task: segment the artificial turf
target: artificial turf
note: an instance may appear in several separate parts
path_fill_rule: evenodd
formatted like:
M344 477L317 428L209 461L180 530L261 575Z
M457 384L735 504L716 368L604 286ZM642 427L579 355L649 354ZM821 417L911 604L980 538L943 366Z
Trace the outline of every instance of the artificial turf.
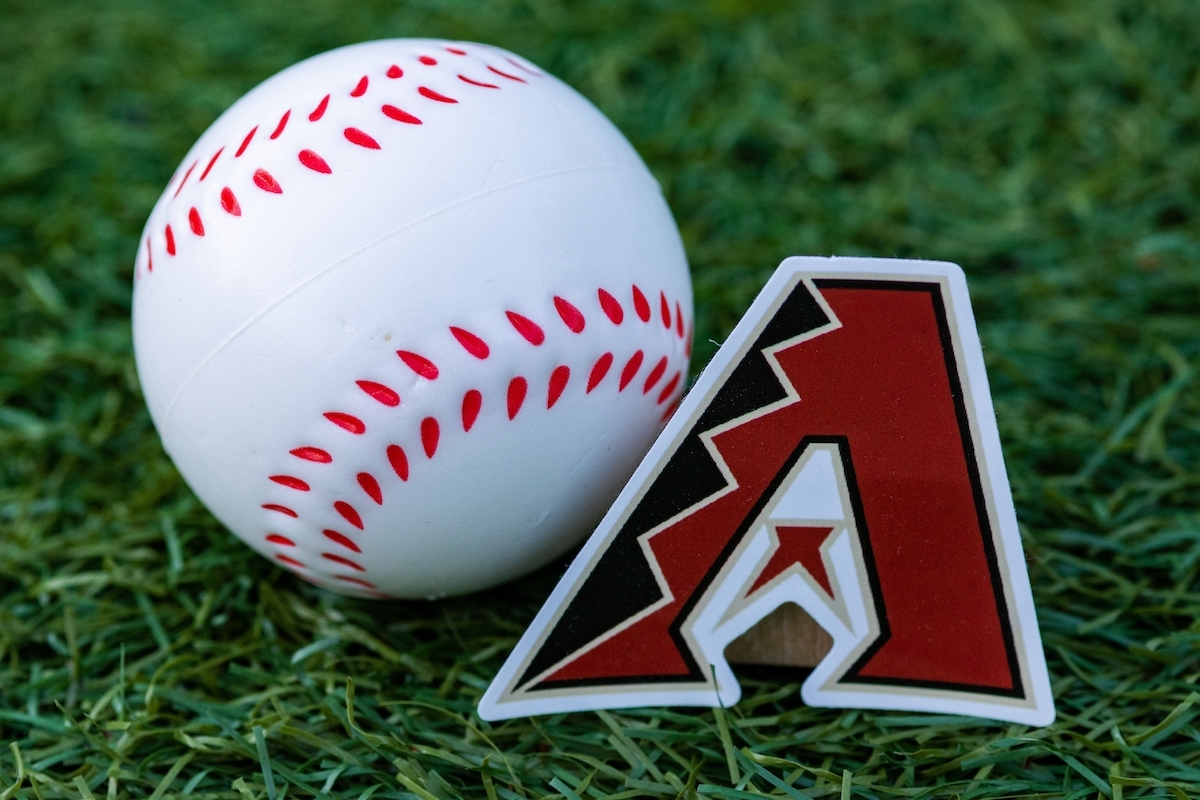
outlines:
M0 0L0 736L0 797L319 798L750 797L1183 797L1199 795L1200 555L1200 386L1200 7L1194 2L935 0L752 0L509 0L149 2L145 0ZM128 324L133 257L142 223L180 158L215 116L247 89L295 60L345 43L394 36L434 36L492 42L523 54L591 97L631 139L662 183L687 245L697 292L697 368L705 363L782 256L826 253L933 257L962 263L970 278L1060 715L1046 730L949 717L804 708L794 684L747 681L745 699L727 712L655 708L482 723L473 714L479 696L563 566L489 593L436 603L352 601L317 590L270 565L224 531L192 496L162 452L137 389Z

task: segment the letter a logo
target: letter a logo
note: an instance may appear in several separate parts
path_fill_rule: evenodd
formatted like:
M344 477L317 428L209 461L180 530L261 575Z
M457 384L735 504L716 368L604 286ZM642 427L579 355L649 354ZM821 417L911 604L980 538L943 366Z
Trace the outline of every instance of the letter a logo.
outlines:
M696 384L512 653L479 705L484 719L591 709L654 705L733 705L741 691L725 657L725 647L784 603L799 605L828 635L833 645L801 686L802 700L811 705L965 714L1034 725L1053 721L1053 702L979 342L962 271L954 264L905 260L792 258L782 264Z

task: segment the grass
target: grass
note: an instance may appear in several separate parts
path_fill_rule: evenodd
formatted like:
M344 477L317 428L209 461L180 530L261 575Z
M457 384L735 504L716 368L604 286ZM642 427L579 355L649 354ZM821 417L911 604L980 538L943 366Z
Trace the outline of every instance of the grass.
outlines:
M871 0L586 0L199 2L2 0L0 11L0 731L0 798L318 798L751 797L1183 797L1200 794L1200 584L1200 269L1200 14L1194 2ZM1055 725L1036 730L966 719L804 708L793 685L749 681L744 702L726 712L656 708L483 723L472 714L481 692L551 587L561 565L514 586L440 603L361 603L319 592L253 556L198 505L162 452L136 388L128 319L132 262L141 225L180 157L218 112L257 82L297 59L348 42L410 34L486 40L520 52L585 92L627 133L662 182L685 237L697 282L697 367L707 360L779 260L789 254L915 255L961 262L971 280L1059 709Z

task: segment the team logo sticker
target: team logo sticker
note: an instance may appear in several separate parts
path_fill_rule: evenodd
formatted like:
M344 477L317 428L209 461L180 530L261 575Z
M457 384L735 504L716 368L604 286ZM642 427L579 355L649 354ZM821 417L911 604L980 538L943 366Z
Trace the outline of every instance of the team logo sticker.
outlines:
M634 706L733 705L741 691L725 656L725 647L783 604L796 604L828 634L833 644L802 685L802 700L813 706L890 709L971 715L1033 725L1048 725L1054 718L1053 702L980 346L963 273L956 265L938 262L856 258L790 258L784 261L700 378L511 654L479 704L483 719Z

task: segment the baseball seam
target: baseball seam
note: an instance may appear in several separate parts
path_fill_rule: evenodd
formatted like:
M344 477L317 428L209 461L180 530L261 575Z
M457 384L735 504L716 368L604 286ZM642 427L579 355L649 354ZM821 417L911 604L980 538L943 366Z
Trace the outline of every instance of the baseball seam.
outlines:
M224 141L205 162L202 157L193 159L177 183L173 178L164 191L164 195L171 194L166 206L174 204L201 162L206 163L193 187L204 182L230 145ZM485 64L496 82L480 80L456 71L456 76L463 85L486 91L499 90L505 85L527 84L527 79L518 74ZM251 176L250 183L263 193L284 195L284 186L265 168L257 168ZM307 148L298 151L297 158L302 166L315 173L333 175L333 170L326 159L314 150ZM378 140L362 128L351 126L342 130L342 136L349 142L365 150L383 150ZM394 123L422 126L423 120L417 115L390 103L383 103L380 108L381 115ZM219 192L220 205L227 217L242 218L242 209L235 190L226 184ZM213 222L210 218L208 227L197 206L191 205L186 213L187 227L195 238L205 238ZM167 221L161 229L162 249L168 258L175 258L184 241ZM232 155L233 159L243 158L262 137L257 134L270 128L260 123L252 126ZM458 105L460 100L420 84L416 91L423 101L441 105ZM332 92L325 94L305 116L311 125L325 118L333 99ZM266 143L278 140L293 120L294 106L284 112L266 137ZM153 273L156 233L148 233L143 244L147 274ZM357 99L366 95L371 85L371 75L362 75L347 96ZM389 82L403 79L408 73L394 62L383 70L383 77ZM537 78L543 77L542 73L505 54L504 59L518 71ZM414 60L423 67L439 66L440 61L428 55L420 55ZM469 52L461 47L448 45L441 48L453 56L466 57ZM135 261L135 280L140 280L142 259ZM237 191L249 191L250 187L239 187Z
M503 312L509 327L528 346L541 348L551 336L582 335L591 316L595 324L619 327L624 324L661 325L683 346L685 359L691 356L691 322L685 322L681 303L660 291L656 304L634 283L628 291L631 314L614 294L601 287L595 291L595 310L601 313L585 315L576 304L558 295L552 297L557 319L545 325L510 309ZM386 501L380 476L363 470L354 476L361 493L357 498L340 496L331 505L349 533L319 524L326 549L305 547L279 532L267 521L264 539L271 547L276 560L317 585L323 585L308 563L295 557L302 553L322 560L324 568L349 570L328 574L333 580L375 596L384 596L370 579L370 568L354 558L363 551L355 537L367 534L363 516L355 505L370 502L382 507ZM590 395L606 381L620 393L634 387L662 408L661 421L668 419L682 396L683 369L666 378L672 360L669 352L654 360L641 348L620 358L608 348L586 370L585 395ZM381 479L406 483L419 462L420 452L410 453L392 442L383 448L383 455L393 475ZM511 422L527 407L532 388L526 377L517 374L509 379L502 403ZM435 382L445 375L445 368L413 350L399 349L395 355L416 377ZM455 325L444 329L473 360L484 362L491 356L491 346L480 335ZM266 477L275 486L304 497L319 490L316 477L301 477L288 469ZM559 363L551 372L545 390L546 411L553 409L569 385L577 381L568 365ZM432 415L421 419L418 428L421 450L428 461L438 452L444 421ZM384 408L399 408L403 403L398 391L377 380L356 380L356 387ZM301 445L287 451L297 465L304 463L324 469L338 460L337 454L313 445ZM331 409L321 416L353 438L367 434L368 424L362 416ZM462 396L459 423L464 433L472 431L486 398L474 387ZM296 503L276 502L275 496L260 506L270 515L301 520ZM319 480L346 476L335 473L318 473Z

